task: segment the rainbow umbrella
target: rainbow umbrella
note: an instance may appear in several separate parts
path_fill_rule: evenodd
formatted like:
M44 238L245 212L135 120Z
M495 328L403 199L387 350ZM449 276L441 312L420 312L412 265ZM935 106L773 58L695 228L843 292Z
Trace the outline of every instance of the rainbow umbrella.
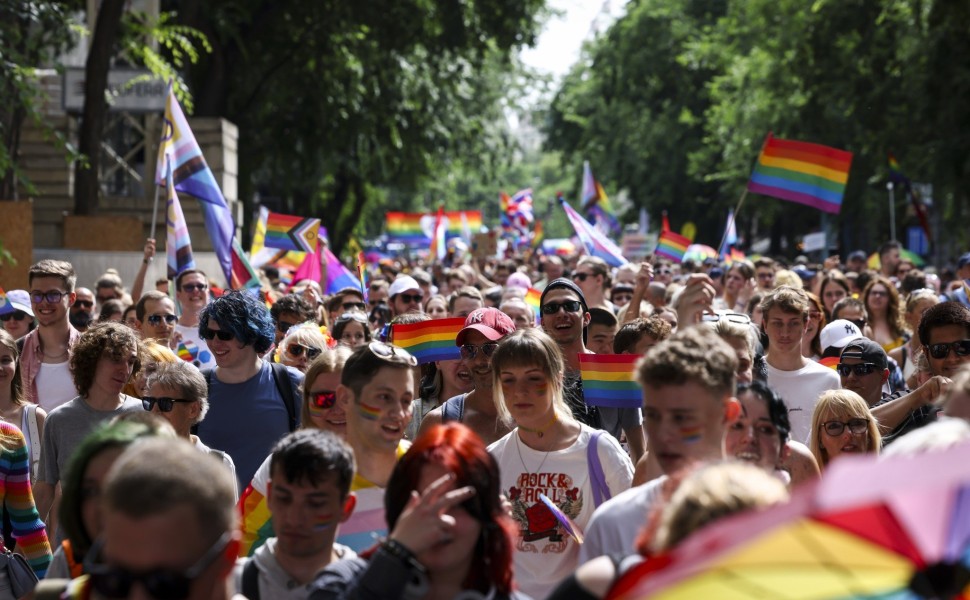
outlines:
M709 246L701 244L691 244L687 249L682 260L689 260L700 263L709 258L717 260L719 256L716 250Z
M920 267L925 266L925 260L920 255L900 247L900 259L912 262L915 266ZM881 263L878 253L875 252L867 258L867 266L869 269L876 270L880 269Z
M722 600L763 599L822 600L853 599L914 600L921 598L970 599L970 467L970 443L939 452L880 460L873 457L844 457L833 463L820 481L801 486L788 504L723 520L696 533L669 553L644 562L624 575L606 597L613 599L678 599L715 598Z

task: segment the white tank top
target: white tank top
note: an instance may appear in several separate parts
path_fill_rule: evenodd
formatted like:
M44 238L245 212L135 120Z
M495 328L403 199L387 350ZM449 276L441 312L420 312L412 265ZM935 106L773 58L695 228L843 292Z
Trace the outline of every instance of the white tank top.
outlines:
M40 369L35 379L37 391L38 404L49 414L55 408L69 401L78 395L69 368L69 362L52 364L48 363L41 363Z

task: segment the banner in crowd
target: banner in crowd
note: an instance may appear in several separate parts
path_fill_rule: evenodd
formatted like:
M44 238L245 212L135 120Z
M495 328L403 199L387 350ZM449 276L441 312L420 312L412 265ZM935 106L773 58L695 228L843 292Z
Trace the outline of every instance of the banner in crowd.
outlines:
M412 245L424 245L430 247L436 217L434 213L386 212L386 232L388 241ZM481 211L473 210L464 211L444 211L445 233L446 239L460 237L470 242L472 234L480 232L482 225L482 218Z

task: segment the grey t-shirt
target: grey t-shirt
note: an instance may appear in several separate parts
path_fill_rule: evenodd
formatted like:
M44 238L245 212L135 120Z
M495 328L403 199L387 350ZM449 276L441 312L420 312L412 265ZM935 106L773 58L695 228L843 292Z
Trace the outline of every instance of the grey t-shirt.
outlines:
M64 478L67 465L76 449L87 435L101 423L123 413L144 411L141 400L128 396L123 396L124 402L120 407L112 411L96 411L80 397L76 397L51 411L47 417L44 428L41 458L38 480L54 485Z

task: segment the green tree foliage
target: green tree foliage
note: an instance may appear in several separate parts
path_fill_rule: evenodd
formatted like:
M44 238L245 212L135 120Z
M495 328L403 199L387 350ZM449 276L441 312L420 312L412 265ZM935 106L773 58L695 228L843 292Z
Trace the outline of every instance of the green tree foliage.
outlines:
M766 133L844 148L856 154L841 214L832 221L845 247L873 247L889 235L886 201L887 153L894 152L910 178L934 183L938 212L948 222L967 217L965 186L970 170L966 104L970 96L970 6L939 0L741 0L719 2L696 0L645 0L629 5L628 13L588 49L589 60L570 75L556 96L548 123L550 147L577 159L587 156L596 166L599 177L630 189L632 198L655 214L665 208L685 220L694 220L699 225L699 239L714 245L720 238L725 212L739 199ZM821 215L815 210L759 196L749 196L738 220L742 230L763 234L770 226L776 252L781 240L818 229ZM947 244L966 243L966 227L947 226L943 236ZM897 197L897 236L906 222L904 198Z
M535 15L543 0L419 0L368 2L273 0L196 0L179 3L180 21L205 32L215 51L190 72L197 101L196 115L225 117L239 125L240 198L249 206L253 191L280 199L280 209L322 218L335 248L340 249L375 202L412 195L442 165L454 160L485 165L505 146L495 138L497 99L503 96L511 51L533 40Z

